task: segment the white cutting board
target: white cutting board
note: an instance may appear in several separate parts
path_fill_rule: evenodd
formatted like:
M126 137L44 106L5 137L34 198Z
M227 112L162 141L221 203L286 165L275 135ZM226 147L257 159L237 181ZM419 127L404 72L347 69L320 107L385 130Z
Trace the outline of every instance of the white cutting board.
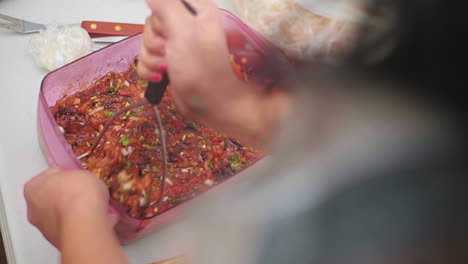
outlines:
M9 263L14 264L46 263L50 264L59 263L59 255L56 249L49 244L36 229L27 222L26 207L23 196L23 184L34 175L47 167L38 145L36 129L36 114L37 100L41 81L46 72L40 70L33 62L26 52L30 36L17 34L0 29L0 77L1 81L0 111L0 221ZM40 23L50 23L65 24L78 23L85 20L118 21L132 23L143 23L149 12L143 0L33 0L0 0L0 13ZM148 236L125 247L125 253L133 264L143 264L173 256L180 253L174 247L171 252L164 247L168 244L162 239L164 230ZM233 4L228 0L215 0L220 7L231 11Z

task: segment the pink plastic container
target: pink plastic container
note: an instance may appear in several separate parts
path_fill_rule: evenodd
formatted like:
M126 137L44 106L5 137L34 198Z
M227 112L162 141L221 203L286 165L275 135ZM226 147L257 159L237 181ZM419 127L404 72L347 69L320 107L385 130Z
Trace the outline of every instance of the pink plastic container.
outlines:
M63 136L58 129L49 107L55 105L57 100L65 95L69 95L85 89L109 71L120 72L127 70L130 64L138 53L141 34L128 38L84 57L50 73L43 79L39 96L37 121L40 146L50 166L54 165L66 169L84 169ZM246 72L248 80L266 83L270 82L272 75L284 74L292 68L284 56L274 47L257 33L238 20L235 16L226 11L222 10L223 20L228 41L229 48L235 59L243 57L248 58L248 63L242 64L242 71ZM180 214L183 209L193 203L198 197L164 212L149 219L139 219L129 215L121 209L118 203L112 200L109 205L112 211L119 219L115 229L122 244L127 243L155 230L172 221ZM247 169L225 181L201 196L205 196L237 180L248 173L251 168ZM272 64L271 57L273 57L275 63ZM266 56L273 52L274 56ZM268 64L266 68L264 64Z

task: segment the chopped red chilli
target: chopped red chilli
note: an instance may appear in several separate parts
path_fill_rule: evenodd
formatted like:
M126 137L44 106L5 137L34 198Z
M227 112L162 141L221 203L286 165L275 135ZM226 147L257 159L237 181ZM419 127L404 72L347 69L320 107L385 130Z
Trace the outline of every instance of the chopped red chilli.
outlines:
M159 140L159 131L152 114L150 104L129 111L117 118L108 129L94 151L87 157L81 159L82 165L106 183L113 199L119 202L130 215L143 218L150 217L163 212L205 191L237 173L259 159L263 154L230 138L215 132L203 126L185 119L177 113L168 89L159 107L166 135L168 154L168 168L164 193L160 196L160 182L162 174L162 152ZM137 77L134 63L126 72L120 73L110 72L86 89L61 99L51 109L59 128L77 156L89 151L99 133L108 119L122 108L140 100L148 84ZM145 195L154 180L150 195Z

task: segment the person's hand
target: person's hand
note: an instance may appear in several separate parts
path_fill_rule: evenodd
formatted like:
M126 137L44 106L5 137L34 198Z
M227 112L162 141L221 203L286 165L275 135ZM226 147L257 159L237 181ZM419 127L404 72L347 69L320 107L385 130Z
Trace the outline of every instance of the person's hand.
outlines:
M281 108L276 105L278 100L270 95L264 94L263 90L238 79L232 69L220 10L209 0L193 0L188 2L198 11L196 16L190 13L179 0L146 0L153 13L146 22L138 66L138 72L141 77L154 82L161 80L161 73L167 71L170 79L170 87L178 111L190 119L198 121L218 131L237 137L242 141L258 146L262 145L258 141L263 139L268 133L270 122Z
M36 176L26 183L24 187L24 195L27 203L28 213L28 220L41 231L45 238L55 246L60 249L60 242L63 229L72 221L82 221L88 217L94 221L105 218L104 221L108 221L110 226L112 225L111 218L108 214L108 204L109 196L107 188L97 177L86 171L66 171L56 168L51 168Z

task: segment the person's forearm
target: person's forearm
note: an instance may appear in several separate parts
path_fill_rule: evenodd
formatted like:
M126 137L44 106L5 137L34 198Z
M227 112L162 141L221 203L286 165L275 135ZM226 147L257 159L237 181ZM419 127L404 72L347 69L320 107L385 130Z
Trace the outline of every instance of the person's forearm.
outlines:
M62 230L60 240L60 248L62 256L62 264L100 263L108 263L119 264L127 263L126 259L115 235L110 222L105 216L98 216L87 213L78 213L65 218L62 224Z

